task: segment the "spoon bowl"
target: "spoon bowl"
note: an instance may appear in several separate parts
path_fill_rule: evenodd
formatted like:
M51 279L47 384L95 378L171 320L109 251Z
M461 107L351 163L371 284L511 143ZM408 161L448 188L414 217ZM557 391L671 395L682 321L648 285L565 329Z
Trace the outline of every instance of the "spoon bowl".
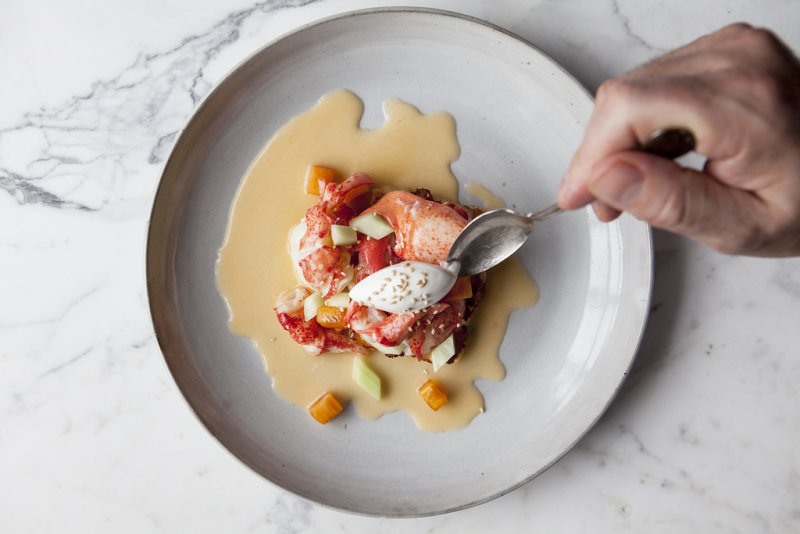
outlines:
M554 205L537 213L525 215L506 208L497 209L485 212L471 221L457 237L450 249L444 267L453 271L459 276L469 276L485 271L509 257L526 241L533 228L535 222L544 220L560 212L558 206Z

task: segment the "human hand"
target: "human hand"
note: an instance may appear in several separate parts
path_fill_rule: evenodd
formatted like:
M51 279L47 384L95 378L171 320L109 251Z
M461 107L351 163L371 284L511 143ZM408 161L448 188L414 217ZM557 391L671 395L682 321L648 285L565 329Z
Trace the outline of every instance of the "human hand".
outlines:
M602 85L597 92L595 107L583 140L558 190L558 204L565 209L575 209L590 203L600 220L612 221L624 210L651 225L692 237L723 253L768 256L800 255L800 62L771 32L738 23L701 38ZM680 126L694 132L697 151L708 159L702 171L685 168L670 160L635 150L654 130Z

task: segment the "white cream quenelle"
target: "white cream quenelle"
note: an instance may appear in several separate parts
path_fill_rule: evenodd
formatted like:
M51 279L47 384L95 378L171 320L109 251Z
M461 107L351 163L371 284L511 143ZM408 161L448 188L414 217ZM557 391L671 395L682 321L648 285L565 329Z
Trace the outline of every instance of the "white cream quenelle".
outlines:
M439 301L450 291L456 280L456 274L442 267L424 262L402 262L382 269L370 275L354 286L349 294L351 299L362 304L390 313L400 313L421 310Z

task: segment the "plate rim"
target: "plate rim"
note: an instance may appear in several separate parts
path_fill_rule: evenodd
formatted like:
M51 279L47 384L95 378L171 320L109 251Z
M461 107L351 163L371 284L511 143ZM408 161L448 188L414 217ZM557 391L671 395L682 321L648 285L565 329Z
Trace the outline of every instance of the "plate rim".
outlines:
M188 378L180 371L186 354L175 354L170 343L170 333L163 323L169 303L163 297L156 297L154 271L162 265L156 261L162 257L156 253L156 245L169 242L169 236L159 237L158 233L165 233L164 229L152 223L163 218L175 185L172 169L176 164L178 149L186 143L185 138L197 128L210 104L230 78L247 67L249 63L266 50L295 35L328 23L368 15L393 14L401 13L450 17L481 26L497 32L533 50L584 93L592 103L594 97L579 80L540 48L509 30L477 17L443 9L423 7L376 7L346 11L310 21L276 37L248 55L222 76L201 100L180 132L162 169L152 203L145 246L145 270L148 308L156 339L167 367L184 400L194 415L225 450L261 478L277 488L329 509L369 517L426 517L449 513L474 507L508 494L525 485L549 469L571 451L595 426L606 413L618 395L635 361L644 336L649 313L644 313L636 329L638 333L626 366L613 391L589 425L559 454L548 463L516 484L489 496L440 510L407 513L390 511L375 512L343 507L324 502L284 486L261 470L242 453L241 448L232 449L230 444L223 440L210 416L193 395L188 395ZM643 308L648 311L651 303L654 273L652 229L645 224L646 234L647 264L647 292Z

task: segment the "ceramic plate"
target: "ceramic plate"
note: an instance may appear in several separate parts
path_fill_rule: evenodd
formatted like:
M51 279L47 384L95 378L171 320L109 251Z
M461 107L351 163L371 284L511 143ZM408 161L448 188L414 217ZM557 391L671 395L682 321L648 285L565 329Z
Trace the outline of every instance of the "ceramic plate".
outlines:
M398 97L426 112L444 110L455 116L462 153L452 168L461 183L479 182L522 211L535 211L553 202L558 183L581 137L592 107L591 97L570 75L531 45L489 24L449 13L403 9L354 12L307 26L265 47L232 72L205 100L182 133L166 165L153 207L147 253L149 299L157 337L177 385L208 430L249 467L284 489L330 507L371 515L412 516L441 513L471 506L506 493L544 471L579 440L606 409L632 362L648 311L651 277L651 245L648 227L626 216L611 224L600 224L588 210L564 214L539 225L518 255L541 287L538 305L513 313L500 353L508 374L503 382L478 381L487 409L462 431L437 434L420 432L405 413L394 413L370 423L348 409L334 423L322 428L302 410L276 397L253 344L228 332L226 307L215 286L214 264L225 232L229 208L242 175L267 140L289 118L313 106L320 96L335 89L348 88L364 99L366 110L362 126L375 127L382 122L381 104L385 98ZM462 187L462 200L476 202Z

